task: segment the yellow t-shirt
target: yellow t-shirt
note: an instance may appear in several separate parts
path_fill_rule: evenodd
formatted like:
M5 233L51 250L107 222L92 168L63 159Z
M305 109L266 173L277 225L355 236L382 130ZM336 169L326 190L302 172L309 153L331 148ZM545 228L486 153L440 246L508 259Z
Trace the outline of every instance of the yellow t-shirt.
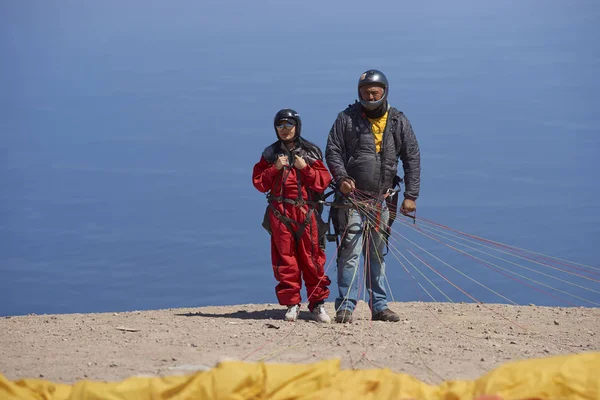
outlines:
M387 124L388 111L384 115L379 118L374 119L368 118L371 123L375 141L376 151L378 154L381 150L381 148L383 133Z

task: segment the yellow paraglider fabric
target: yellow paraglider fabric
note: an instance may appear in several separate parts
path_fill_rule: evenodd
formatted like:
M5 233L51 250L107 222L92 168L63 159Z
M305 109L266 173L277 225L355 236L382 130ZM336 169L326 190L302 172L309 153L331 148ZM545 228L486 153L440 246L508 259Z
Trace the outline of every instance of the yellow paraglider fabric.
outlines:
M600 353L586 353L581 354L520 361L505 364L474 381L460 380L443 382L438 385L429 385L407 374L397 373L387 369L371 370L341 370L339 360L330 360L312 364L272 364L229 361L221 363L212 370L189 375L145 378L132 377L119 382L99 382L84 380L71 385L55 383L40 379L25 379L10 381L0 374L0 399L47 400L80 399L84 400L109 399L220 399L234 400L251 399L288 400L329 399L429 399L433 400L476 399L486 395L504 399L551 399L600 400Z

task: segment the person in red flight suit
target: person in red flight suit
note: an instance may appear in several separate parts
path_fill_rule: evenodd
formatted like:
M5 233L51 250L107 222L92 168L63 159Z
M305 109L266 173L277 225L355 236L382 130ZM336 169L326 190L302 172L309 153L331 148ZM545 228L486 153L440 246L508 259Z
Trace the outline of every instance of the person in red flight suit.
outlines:
M310 310L317 321L327 323L332 321L325 311L324 302L330 293L328 288L331 282L324 272L325 261L323 224L319 211L321 207L317 200L329 185L332 179L322 160L322 153L318 146L301 137L301 118L295 110L283 109L275 114L274 125L278 140L265 149L260 160L253 168L253 184L260 192L267 193L268 204L263 225L271 235L271 253L274 275L277 281L276 292L279 303L288 307L285 316L286 321L297 321L300 312L302 277L306 287Z

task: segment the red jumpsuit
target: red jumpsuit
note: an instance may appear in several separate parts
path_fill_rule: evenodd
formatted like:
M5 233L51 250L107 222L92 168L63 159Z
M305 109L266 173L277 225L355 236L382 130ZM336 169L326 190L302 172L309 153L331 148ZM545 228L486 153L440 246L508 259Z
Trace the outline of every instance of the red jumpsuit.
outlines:
M286 224L276 216L272 209L268 210L271 229L271 257L275 279L279 282L275 289L279 304L288 306L302 303L300 292L302 285L301 276L305 282L309 303L309 310L312 311L315 305L325 300L329 295L330 279L323 273L326 259L325 253L319 244L318 225L314 211L300 238L296 240L287 225L295 229L305 221L310 206L305 204L300 206L281 201L273 200L271 205L283 215L299 223L299 224ZM298 178L300 178L301 195L304 200L309 201L308 188L315 192L323 193L333 179L320 159L309 164L308 159L306 167L300 170L291 166L278 170L262 156L260 161L253 168L253 185L263 193L270 191L272 196L294 200L298 199Z

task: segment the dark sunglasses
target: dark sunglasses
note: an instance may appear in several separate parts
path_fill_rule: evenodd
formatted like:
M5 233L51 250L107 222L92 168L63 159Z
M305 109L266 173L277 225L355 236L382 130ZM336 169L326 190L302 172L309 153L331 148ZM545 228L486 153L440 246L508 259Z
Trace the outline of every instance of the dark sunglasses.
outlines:
M296 125L297 124L288 121L284 121L276 125L276 127L277 129L290 128L290 129Z

